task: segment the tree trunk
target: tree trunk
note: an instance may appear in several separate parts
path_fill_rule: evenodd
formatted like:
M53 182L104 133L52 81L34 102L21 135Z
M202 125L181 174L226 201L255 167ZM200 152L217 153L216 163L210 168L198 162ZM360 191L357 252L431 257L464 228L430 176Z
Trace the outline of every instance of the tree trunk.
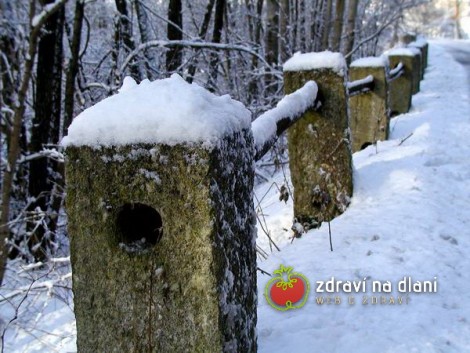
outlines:
M180 40L183 38L182 27L183 29L182 12L182 4L181 0L170 0L168 8L168 15L167 36L168 40ZM169 49L166 56L166 68L168 73L172 73L178 70L182 64L183 56L182 48L177 46Z
M79 67L79 61L81 38L81 34L84 15L84 10L85 2L82 0L77 0L76 3L71 46L70 47L70 58L66 78L64 112L64 130L65 132L73 120L74 108L75 82Z
M223 26L224 26L224 19L226 7L226 0L216 0L215 8L213 33L212 42L217 43L221 42ZM209 80L207 86L210 91L215 91L217 83L218 63L218 54L213 52L210 56L209 71Z
M15 108L8 151L8 166L5 171L2 186L2 196L0 226L0 287L2 283L8 254L6 243L10 233L10 228L8 224L10 216L10 204L13 181L17 167L17 161L20 150L20 138L25 108L26 99L30 81L32 76L40 30L49 17L62 8L67 0L61 0L51 9L49 13L40 19L36 26L32 27L29 38L28 50L18 93L17 104ZM35 0L30 0L30 19L31 21L35 13Z
M205 40L205 39L209 26L212 15L212 11L215 3L215 0L209 0L204 17L203 22L200 28L199 35L200 40ZM188 84L193 82L194 75L196 71L196 66L197 62L192 62L188 70L188 75L187 80Z
M124 53L132 52L135 48L135 43L133 37L132 23L130 20L130 16L128 7L127 0L115 0L116 7L119 14L119 17L116 23L115 36L115 44L116 46L113 59L115 62L116 68L118 62L120 47L124 45ZM139 64L137 60L133 60L129 65L130 69L130 74L134 80L139 81L141 80L142 76L139 69ZM123 78L119 77L119 81Z
M262 46L261 40L262 26L262 18L263 0L256 0L256 8L255 5L255 0L245 0L246 5L248 13L248 20L251 25L250 27L252 31L250 37L253 43L256 45L255 50L260 53ZM259 93L259 80L254 77L249 79L248 86L248 103L258 99ZM252 56L251 62L253 70L256 70L258 67L258 59L256 56Z
M460 0L455 0L455 27L456 37L457 39L461 39L463 38L461 24L461 5L462 1Z
M58 144L61 115L61 92L63 49L62 45L64 16L64 10L62 9L49 17L39 41L38 50L35 102L34 106L35 114L33 121L31 133L31 140L29 148L30 153L36 153L41 151L46 144ZM28 244L31 252L36 260L42 260L47 256L47 252L50 242L54 242L53 236L44 225L48 220L48 209L54 176L48 171L51 167L55 171L50 161L46 158L38 158L31 161L29 165L29 195L36 200L29 205L28 211L39 217L41 213L46 215L46 222L39 222L35 217L27 223L27 230L31 232ZM54 0L44 0L42 6L55 2Z
M266 5L266 22L265 45L265 56L267 63L274 67L278 66L279 60L279 4L278 0L267 0ZM265 77L265 92L269 95L277 91L277 82L269 72L269 68L267 74Z
M288 38L289 38L288 31L289 22L290 6L290 0L280 0L280 14L279 19L280 23L279 28L280 56L281 62L285 62L290 56L292 52L289 47L289 43Z
M343 25L343 18L345 6L345 0L336 0L335 5L335 17L334 21L332 41L331 46L332 50L336 52L340 51L341 44L341 40Z
M266 13L266 24L265 47L265 54L266 60L269 64L273 65L277 65L278 61L279 47L278 48L279 25L279 2L276 0L267 0Z
M300 50L302 52L306 52L307 50L307 36L306 19L306 15L305 0L298 0L298 7L299 29L299 39L298 46L296 50Z
M148 16L147 12L141 2L143 0L134 0L134 5L138 23L140 35L141 43L146 43L153 39L150 33L150 29ZM144 65L146 73L147 78L152 78L152 73L151 66L152 58L149 50L144 50L143 54L144 60Z
M311 52L317 51L320 46L322 29L322 15L323 1L317 0L312 2L311 11L310 35L308 49Z
M346 55L352 51L355 39L355 25L356 21L358 4L359 0L349 0L348 7L348 13L346 27L346 42L345 42L343 54ZM352 54L346 58L348 66L350 64L352 59Z
M326 0L326 4L325 9L323 15L323 27L321 45L321 50L325 50L329 48L329 39L331 26L332 4L332 0Z

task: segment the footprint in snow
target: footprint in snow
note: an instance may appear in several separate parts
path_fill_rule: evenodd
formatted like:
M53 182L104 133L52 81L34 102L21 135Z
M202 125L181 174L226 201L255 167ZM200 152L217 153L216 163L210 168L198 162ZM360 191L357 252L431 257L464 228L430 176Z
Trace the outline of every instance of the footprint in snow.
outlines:
M446 235L442 234L441 233L440 238L449 242L454 245L458 245L458 243L457 239L449 235Z

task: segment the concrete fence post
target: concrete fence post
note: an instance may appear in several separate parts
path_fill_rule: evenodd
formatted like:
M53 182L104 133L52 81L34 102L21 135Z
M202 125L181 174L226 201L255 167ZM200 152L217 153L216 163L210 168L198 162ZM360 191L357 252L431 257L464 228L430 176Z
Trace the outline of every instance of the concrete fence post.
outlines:
M428 45L426 41L422 39L416 41L409 44L408 43L408 47L412 48L416 48L420 50L421 56L421 79L425 78L424 77L425 69L427 66L427 57Z
M369 145L375 143L379 140L386 140L388 137L390 113L389 104L387 74L388 60L384 57L369 57L356 60L350 65L349 72L349 81L361 80L371 74L374 78L374 85L371 91L353 96L349 97L350 116L352 139L352 146L353 152L359 151Z
M241 104L226 97L216 97L199 86L188 84L176 74L168 79L142 83L104 100L83 113L74 120L63 143L66 147L66 165L68 228L71 240L71 254L78 352L256 352L256 263L254 215L252 198L254 173L253 162L253 138L251 130L251 115Z
M288 130L289 161L292 181L294 188L294 216L306 229L318 227L323 221L329 221L346 210L353 192L352 173L352 165L347 95L345 84L347 76L347 67L343 57L340 53L325 52L321 53L297 54L286 62L284 66L284 86L286 94L291 93L303 86L306 82L312 80L317 83L321 103L320 107L309 109L299 121Z
M421 52L418 48L412 47L407 48L413 53L413 67L412 71L413 83L413 87L412 91L414 95L420 91L420 82L424 74L423 72L422 65L422 56Z
M404 67L404 73L399 77L390 82L389 87L390 97L390 107L392 116L408 112L411 106L411 103L413 91L413 74L415 59L414 51L407 48L399 48L388 51L385 55L389 58L390 68L394 68L401 62Z
M412 42L416 41L417 37L417 35L413 33L406 33L402 35L401 35L399 39L401 43L405 44L406 45Z

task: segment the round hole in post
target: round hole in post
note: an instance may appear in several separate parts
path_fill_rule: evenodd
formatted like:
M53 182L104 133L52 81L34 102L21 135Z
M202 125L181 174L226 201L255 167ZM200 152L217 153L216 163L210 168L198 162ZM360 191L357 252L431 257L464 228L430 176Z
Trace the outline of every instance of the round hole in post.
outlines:
M156 245L161 240L163 226L162 219L159 213L153 208L147 205L139 203L129 203L124 205L119 209L116 222L117 228L117 237L120 247L128 253L140 253Z

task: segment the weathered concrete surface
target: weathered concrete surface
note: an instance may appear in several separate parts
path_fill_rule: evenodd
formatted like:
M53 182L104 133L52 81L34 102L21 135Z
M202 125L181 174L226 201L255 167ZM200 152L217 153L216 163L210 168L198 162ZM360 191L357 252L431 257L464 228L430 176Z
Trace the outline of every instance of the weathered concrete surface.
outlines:
M373 74L374 80L374 87L372 91L350 97L349 101L350 113L352 148L353 152L359 151L368 145L380 140L388 139L390 112L388 98L388 85L386 75L386 70L384 66L368 67L355 67L354 63L350 66L349 73L350 81L358 80Z
M399 62L402 62L404 66L404 74L389 83L390 97L390 107L392 116L408 112L411 106L413 83L413 69L414 57L405 55L389 55L390 68L393 68L397 66Z
M347 99L345 84L345 78L330 69L319 69L308 71L290 71L284 72L284 79L285 93L289 94L303 86L307 81L312 80L317 83L322 104L318 110L311 109L292 127L288 131L288 137L289 159L292 181L294 188L294 216L307 228L317 227L321 222L330 220L345 211L353 191L351 154Z
M412 89L412 93L415 94L419 92L420 90L420 82L422 78L422 64L421 53L419 49L417 48L409 48L415 50L415 54L413 57L413 61L412 78L413 82Z
M252 201L253 171L252 131L242 131L222 141L212 149L196 146L136 145L110 148L68 147L66 164L68 228L71 240L71 254L78 351L87 353L106 352L256 352L256 265L254 215ZM129 219L126 230L118 221L122 212L141 204L145 205L161 215L161 240L140 249L137 243L126 243L133 228L132 220L136 221L135 229L145 229L145 215ZM140 239L140 234L131 234L131 238Z

